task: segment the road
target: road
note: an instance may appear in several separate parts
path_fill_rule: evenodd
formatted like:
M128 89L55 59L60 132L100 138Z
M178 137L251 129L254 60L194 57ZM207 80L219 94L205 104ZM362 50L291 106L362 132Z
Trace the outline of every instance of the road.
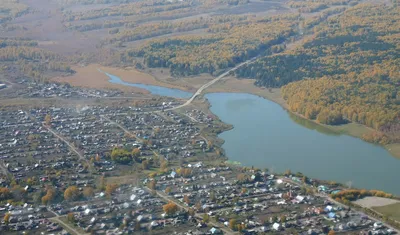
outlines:
M138 137L133 133L118 123L114 121L113 121L107 117L103 115L100 115L101 118L103 118L108 121L112 124L117 126L121 129L126 133L132 136L137 140L138 140L143 143L144 141L144 140ZM150 149L153 153L155 156L159 157L159 155L156 151L151 148Z
M61 220L60 217L63 217L59 215L55 212L49 208L47 208L48 211L54 214L54 217L51 217L50 219L60 224L65 228L66 228L71 232L76 233L74 234L79 235L83 233L79 232L75 229L66 223Z
M241 63L237 65L233 68L225 72L209 82L200 87L193 95L192 97L183 104L169 109L164 110L166 111L170 111L182 108L183 107L190 105L197 96L198 96L206 89L231 73L232 72L236 70L245 65L247 65L253 63L259 57L255 57L251 59Z
M83 161L85 161L90 167L90 164L88 160L71 144L63 137L61 136L49 127L47 126L43 123L40 124L56 137L62 141L69 146L70 149L77 154L79 158ZM25 114L28 118L33 119L35 119L31 116L25 111Z
M7 178L8 178L8 169L6 169L6 168L3 161L1 161L0 164L0 169Z
M43 125L46 129L59 139L69 146L70 149L78 155L80 159L84 161L89 165L90 165L88 160L72 145L64 138L50 128L44 125Z

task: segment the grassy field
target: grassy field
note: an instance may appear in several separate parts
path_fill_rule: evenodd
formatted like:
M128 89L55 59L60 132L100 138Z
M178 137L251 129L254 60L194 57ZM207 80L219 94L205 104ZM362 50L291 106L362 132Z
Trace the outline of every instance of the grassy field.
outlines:
M393 219L400 222L400 203L395 203L397 204L393 204L379 207L373 207L373 209L380 213Z

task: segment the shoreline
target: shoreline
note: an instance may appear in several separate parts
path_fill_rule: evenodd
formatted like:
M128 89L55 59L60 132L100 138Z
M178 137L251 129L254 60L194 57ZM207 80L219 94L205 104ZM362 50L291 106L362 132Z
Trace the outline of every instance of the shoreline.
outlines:
M217 87L210 87L204 94L215 93L245 93L257 96L273 102L277 104L290 114L295 115L295 116L324 128L327 128L328 130L339 134L351 136L359 139L369 144L375 145L384 148L393 157L400 160L400 143L396 143L392 144L384 145L368 142L362 139L362 135L369 132L373 132L373 129L363 125L356 123L350 123L336 126L326 125L319 123L315 120L311 120L306 118L301 114L290 111L287 105L280 92L280 88L269 89L257 87L253 85L253 79L238 79L234 77L229 77L221 81L222 82L214 85ZM233 89L229 87L229 83L234 83L241 84L243 89L234 87ZM251 87L249 87L249 82L245 80L251 81ZM224 88L223 85L227 85L228 83L228 88ZM228 81L229 78L232 81Z
M77 66L73 68L78 72L71 76L54 78L51 80L66 82L74 86L98 88L105 88L120 89L126 91L131 91L146 94L150 94L147 90L135 87L127 87L123 85L113 84L109 82L109 78L103 74L99 74L98 69L117 76L124 82L158 86L190 92L195 91L199 85L198 82L203 81L205 77L199 76L198 81L190 86L188 86L188 79L198 80L194 77L181 79L173 82L169 82L156 76L157 72L150 73L132 68L126 68L112 67L93 64L85 66ZM257 87L254 84L254 79L241 79L231 76L227 76L206 89L200 96L204 98L205 95L211 93L245 93L255 95L273 102L280 106L289 113L306 121L308 121L336 133L351 136L362 140L368 143L382 147L393 157L400 160L400 143L382 145L368 142L362 139L363 134L372 132L372 129L361 124L353 123L335 126L321 124L314 120L307 119L301 114L290 111L280 92L280 88L272 88L272 89ZM168 77L165 73L164 76Z

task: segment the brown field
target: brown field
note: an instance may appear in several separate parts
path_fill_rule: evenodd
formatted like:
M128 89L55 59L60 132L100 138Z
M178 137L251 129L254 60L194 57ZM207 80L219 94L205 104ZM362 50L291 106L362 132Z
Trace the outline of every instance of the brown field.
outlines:
M129 67L125 68L108 67L104 66L100 66L95 69L97 72L97 68L101 69L103 71L116 76L120 77L123 81L131 83L138 83L152 85L161 86L178 89L185 90L189 90L188 88L177 85L171 83L163 82L162 80L158 79L150 74L145 73Z
M75 75L64 77L56 77L51 80L58 82L65 82L70 84L73 86L92 88L99 89L119 89L125 92L129 92L145 94L149 94L148 91L140 88L124 86L124 85L113 84L108 82L109 77L97 69L104 69L104 71L108 71L105 68L99 65L92 64L84 67L75 67L72 69L76 71Z
M184 90L195 90L196 84L201 87L203 79L199 80L192 78L187 78L180 80L175 80L168 76L168 72L165 72L165 75L159 71L158 78L150 74L144 73L132 68L120 68L104 66L96 64L91 64L87 66L76 66L72 69L77 72L74 75L65 77L56 77L51 80L61 82L66 82L74 86L102 89L120 89L124 91L139 92L139 93L148 94L149 92L144 89L109 83L109 77L103 73L98 70L100 70L119 77L126 82L133 83L137 83L160 86ZM188 79L196 81L194 85L189 83ZM212 76L207 78L212 79Z

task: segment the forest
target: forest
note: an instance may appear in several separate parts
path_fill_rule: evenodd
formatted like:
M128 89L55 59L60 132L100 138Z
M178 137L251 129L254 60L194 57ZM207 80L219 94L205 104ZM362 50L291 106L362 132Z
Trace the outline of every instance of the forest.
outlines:
M400 8L396 3L391 6L368 4L360 4L347 10L342 14L328 19L317 26L313 29L314 33L311 39L306 40L299 48L282 53L265 57L253 64L238 70L236 76L241 77L256 78L256 85L268 87L282 87L282 95L287 102L290 110L323 124L336 125L351 122L359 123L372 128L378 132L363 137L368 141L386 144L399 141L400 93L399 89L400 75L399 69L400 61Z
M10 75L16 72L21 75L27 77L40 81L45 81L49 72L56 72L67 73L69 74L73 72L70 67L66 59L52 52L41 49L37 47L38 43L32 40L21 38L16 38L10 39L4 38L0 38L0 71L4 72Z
M228 23L221 22L221 24L215 25L208 30L209 34L202 35L178 36L151 40L139 48L135 49L127 50L123 57L123 61L130 61L136 57L142 57L145 64L149 67L164 67L169 68L172 74L178 76L185 76L203 73L218 74L224 69L234 66L236 64L251 58L264 51L274 45L282 43L285 39L293 35L297 23L296 18L299 16L295 14L282 17L274 17L266 19L254 19L244 23L240 22L235 25Z
M26 5L21 3L17 0L2 0L0 6L0 23L3 23L8 21L14 18L22 15L27 13L29 9L30 8Z

